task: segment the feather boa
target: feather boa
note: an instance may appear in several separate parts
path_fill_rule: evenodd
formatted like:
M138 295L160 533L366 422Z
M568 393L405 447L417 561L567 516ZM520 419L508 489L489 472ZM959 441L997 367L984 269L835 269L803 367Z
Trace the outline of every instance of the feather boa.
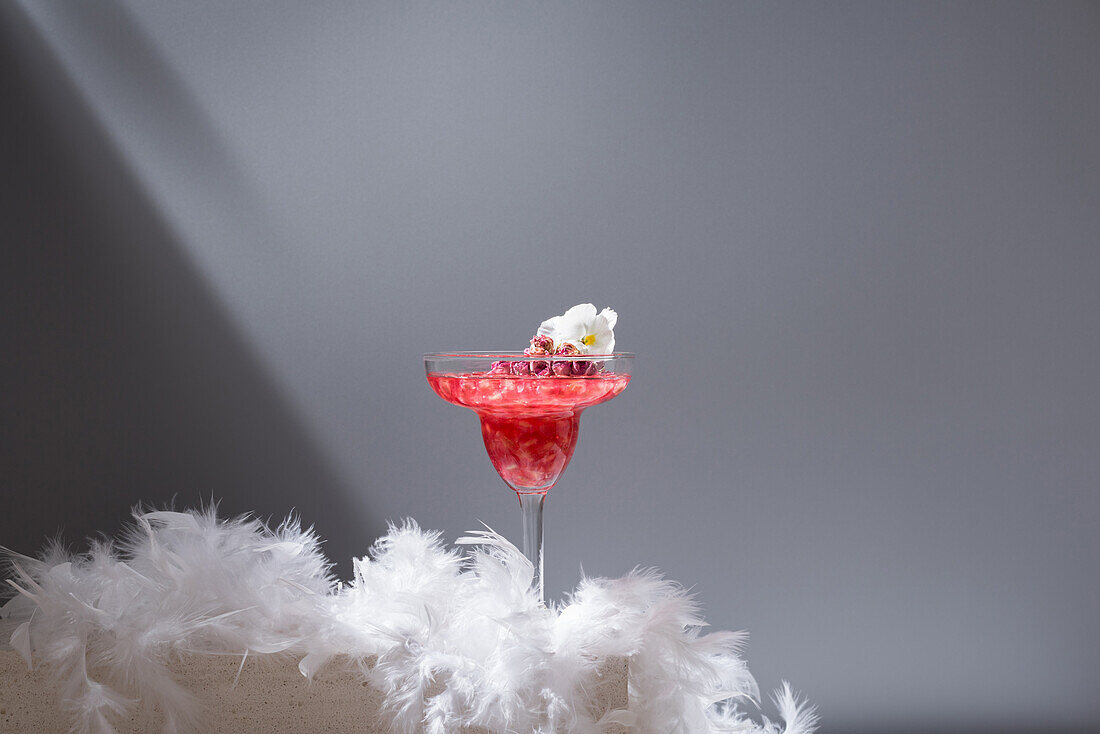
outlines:
M387 715L395 732L440 734L466 726L508 731L596 733L623 723L641 732L754 732L760 734L810 734L818 722L813 708L795 697L786 683L773 697L784 723L750 719L744 711L758 700L758 687L739 654L744 633L699 634L704 623L694 598L653 571L636 571L620 579L585 578L562 607L542 607L529 589L533 568L515 547L489 529L458 540L469 552L444 549L438 533L423 531L412 520L391 528L365 558L355 560L353 582L338 584L313 532L290 519L274 530L255 518L218 519L213 508L199 512L135 511L134 524L117 543L98 542L84 555L73 556L54 545L39 560L4 551L10 585L18 592L0 611L13 630L10 643L31 665L34 657L51 667L79 734L113 734L112 722L141 701L158 706L165 714L165 734L200 732L202 712L189 692L171 677L166 664L173 656L190 653L294 655L304 676L311 677L337 655L355 660L365 679L385 693ZM599 663L612 655L629 658L630 711L611 711L596 722L586 711Z

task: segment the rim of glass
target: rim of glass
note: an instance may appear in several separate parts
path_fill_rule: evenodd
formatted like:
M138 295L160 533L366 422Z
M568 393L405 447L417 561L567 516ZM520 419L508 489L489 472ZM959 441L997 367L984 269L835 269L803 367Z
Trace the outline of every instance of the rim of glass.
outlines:
M621 358L630 359L635 358L635 353L627 352L618 352L607 354L559 355L529 355L519 351L473 352L466 352L456 351L454 352L428 353L424 354L424 359L493 359L506 358L512 360L520 360L525 359L538 361L547 360L575 360L586 361L598 359L608 360Z

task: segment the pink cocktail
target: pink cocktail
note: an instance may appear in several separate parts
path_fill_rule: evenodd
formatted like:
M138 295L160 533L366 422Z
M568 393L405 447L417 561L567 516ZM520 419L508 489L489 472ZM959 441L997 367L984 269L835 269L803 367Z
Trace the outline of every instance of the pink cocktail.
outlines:
M555 485L573 455L577 443L580 415L584 409L609 400L622 392L630 381L629 370L633 355L624 354L579 358L551 358L568 375L570 363L599 365L588 369L589 374L562 376L558 374L498 374L492 367L508 360L523 367L525 360L538 365L547 361L545 357L532 357L519 354L442 354L425 356L429 384L445 401L474 410L479 417L484 445L494 467L503 480L518 494L524 516L524 551L534 567L534 584L542 595L542 508L546 492Z
M586 408L613 398L626 388L630 377L624 374L611 374L582 377L501 376L481 373L461 374L428 374L428 380L436 393L449 402L474 410L480 418L483 440L491 462L504 481L518 493L544 493L554 485L572 457L577 441L580 413Z

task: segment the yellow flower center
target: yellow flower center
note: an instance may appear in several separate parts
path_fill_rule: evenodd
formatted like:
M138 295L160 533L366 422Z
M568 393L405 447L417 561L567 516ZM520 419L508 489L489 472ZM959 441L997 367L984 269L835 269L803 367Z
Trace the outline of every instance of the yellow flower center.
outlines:
M581 340L584 345L589 346L593 345L596 340L596 335L594 334L587 335Z

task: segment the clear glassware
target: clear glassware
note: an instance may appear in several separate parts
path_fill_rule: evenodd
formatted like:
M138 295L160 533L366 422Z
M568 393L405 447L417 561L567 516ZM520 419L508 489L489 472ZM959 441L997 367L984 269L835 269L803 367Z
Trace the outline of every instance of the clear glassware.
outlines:
M534 567L533 585L543 600L543 508L547 491L554 486L571 459L577 443L580 415L584 409L609 400L622 392L629 382L634 355L629 353L571 356L529 356L521 352L475 353L454 352L424 355L427 378L434 391L444 400L473 410L479 416L484 445L495 470L519 498L523 520L523 551Z

